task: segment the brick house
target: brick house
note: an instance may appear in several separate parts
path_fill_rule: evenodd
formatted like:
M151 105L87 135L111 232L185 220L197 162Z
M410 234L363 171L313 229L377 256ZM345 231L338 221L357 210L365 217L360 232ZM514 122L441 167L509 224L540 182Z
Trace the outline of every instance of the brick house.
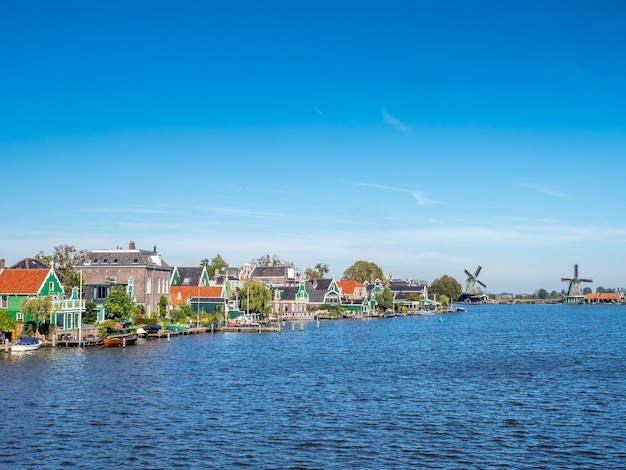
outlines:
M74 266L75 270L82 273L83 280L86 287L85 292L86 301L95 303L98 309L98 321L104 321L105 315L103 303L113 288L123 287L137 305L143 306L147 315L159 311L159 303L162 296L168 300L169 309L169 295L172 273L172 269L157 252L156 245L152 251L135 248L135 243L131 240L128 249L117 248L113 249L97 249L88 251L83 261Z

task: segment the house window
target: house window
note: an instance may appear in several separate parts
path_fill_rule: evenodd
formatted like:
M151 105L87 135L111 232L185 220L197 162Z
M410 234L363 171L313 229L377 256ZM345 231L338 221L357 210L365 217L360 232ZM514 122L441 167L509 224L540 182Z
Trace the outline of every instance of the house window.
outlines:
M0 298L0 308L8 308L8 296L6 295L2 295Z
M114 258L113 260L113 264L118 264L119 260L118 258Z
M24 320L24 314L20 312L16 313L16 320L20 322L23 322Z
M151 294L151 278L149 277L147 277L146 282L146 294Z
M133 260L133 264L137 264L139 260L137 259L139 258L134 258Z
M96 258L92 261L94 263L98 263L99 259L97 258Z
M108 258L105 258L101 261L104 263L108 263Z
M52 282L49 282L49 288L48 286L49 293L53 292L54 290L54 282L50 281Z
M105 300L108 295L108 287L106 286L95 286L93 290L93 300Z

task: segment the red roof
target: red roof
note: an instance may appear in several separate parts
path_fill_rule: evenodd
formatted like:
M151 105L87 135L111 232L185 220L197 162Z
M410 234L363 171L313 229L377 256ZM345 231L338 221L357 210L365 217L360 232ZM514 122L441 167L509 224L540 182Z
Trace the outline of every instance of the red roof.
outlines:
M5 269L0 274L0 293L8 295L36 295L42 287L50 272L50 269Z
M619 300L623 298L623 294L621 293L590 293L585 295L585 299L588 300Z
M186 304L189 297L221 297L225 286L170 286L170 297L173 308L174 307Z
M365 286L359 282L355 280L351 279L343 280L337 282L338 287L340 288L343 295L353 295L357 288L364 288Z

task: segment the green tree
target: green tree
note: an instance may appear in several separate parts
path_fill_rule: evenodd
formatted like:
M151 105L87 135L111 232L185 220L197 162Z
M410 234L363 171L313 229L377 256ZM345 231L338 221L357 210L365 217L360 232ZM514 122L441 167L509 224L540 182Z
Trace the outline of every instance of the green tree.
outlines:
M536 295L538 299L546 299L548 298L548 294L546 290L547 289L541 288L537 290Z
M97 312L98 312L96 303L91 302L85 302L85 310L82 316L82 323L92 325L97 322Z
M216 272L219 274L226 268L230 265L222 258L220 254L217 254L210 262L206 259L202 260L201 263L206 269L209 276L214 276Z
M257 258L253 258L251 261L252 266L286 266L288 263L282 260L275 254L271 256L267 254Z
M42 251L34 257L52 268L59 274L66 293L70 293L73 287L80 287L80 274L74 270L74 265L83 260L86 254L86 250L77 250L75 246L65 245L59 245L54 247L54 252L50 255L46 255Z
M270 289L264 284L255 280L251 280L244 283L239 292L240 306L244 311L252 313L258 313L265 317L268 313L272 294Z
M355 280L361 283L372 282L378 278L385 286L388 282L383 273L382 269L374 263L361 260L359 260L344 271L342 279L344 280L351 279Z
M198 316L191 304L184 304L173 309L171 314L171 318L174 323L187 323L193 319L195 323Z
M440 278L434 280L428 288L429 294L445 295L451 300L457 300L461 296L462 290L462 286L457 280L449 276L445 275ZM439 299L436 300L440 301Z
M318 263L312 268L307 268L305 271L305 276L309 279L322 279L329 271L329 266L326 264Z
M381 293L376 296L377 307L383 311L389 309L393 309L394 305L394 299L393 292L386 286Z
M450 305L450 299L447 295L443 294L438 294L437 296L437 300L441 305L442 308L448 308Z
M161 296L159 300L159 315L162 317L166 316L167 312L168 302L169 304L167 297L163 296Z
M46 296L44 297L36 297L25 299L22 304L21 311L23 314L31 317L35 323L36 327L35 332L39 333L40 324L48 320L48 316L52 309L52 300L51 296Z
M12 331L16 329L17 323L6 310L0 310L0 331Z
M105 318L108 320L112 320L121 322L129 320L134 306L134 302L123 286L119 286L111 291L105 300L104 305L105 313L106 311Z

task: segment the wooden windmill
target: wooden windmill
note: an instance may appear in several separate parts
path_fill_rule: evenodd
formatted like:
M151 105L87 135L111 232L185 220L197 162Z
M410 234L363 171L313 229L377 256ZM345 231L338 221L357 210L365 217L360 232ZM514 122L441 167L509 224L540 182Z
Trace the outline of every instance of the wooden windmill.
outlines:
M479 280L477 278L481 270L481 266L478 267L473 275L467 270L463 270L467 276L465 287L465 294L470 296L480 294L482 291L478 285L483 286L481 287L486 288L485 284Z
M568 289L565 300L570 303L580 301L584 298L580 285L581 282L593 282L592 279L583 278L579 278L578 273L578 266L576 263L574 266L574 276L571 278L560 278L564 282L569 282Z

